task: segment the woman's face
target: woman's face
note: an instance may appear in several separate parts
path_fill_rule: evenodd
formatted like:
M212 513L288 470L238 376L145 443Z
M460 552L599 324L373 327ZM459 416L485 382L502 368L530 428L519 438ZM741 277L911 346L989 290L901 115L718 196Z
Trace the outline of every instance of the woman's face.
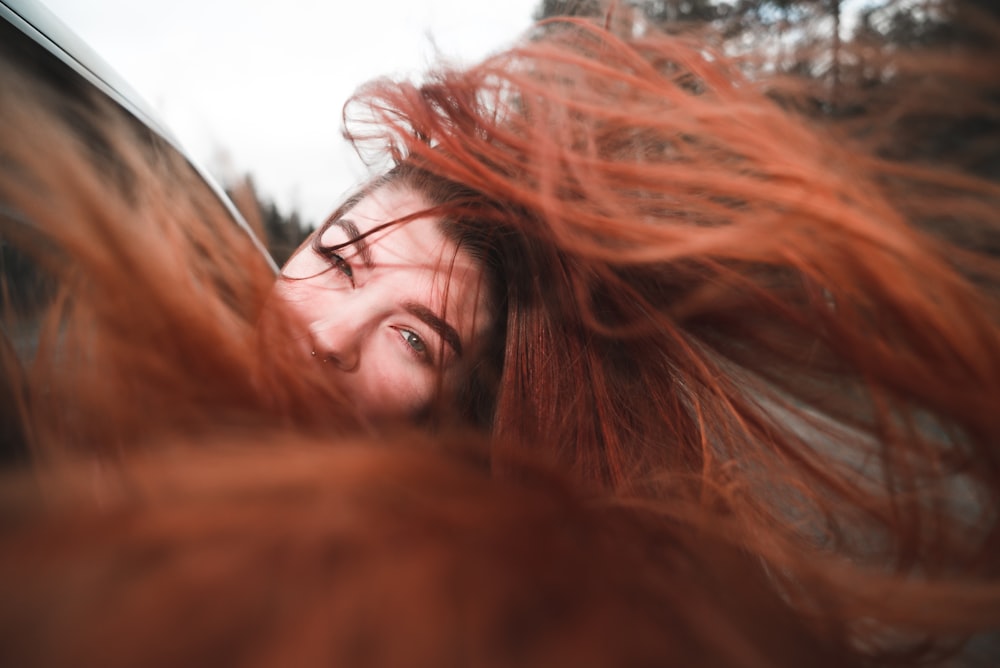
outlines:
M312 356L341 379L357 407L366 415L408 416L427 405L441 382L446 389L464 352L468 352L477 336L487 328L493 316L487 311L487 292L480 266L442 233L437 218L426 216L390 226L364 237L373 228L429 207L421 196L406 187L389 185L370 194L326 228L319 240L320 253L308 242L288 261L276 286L276 294L289 304L305 326L301 339L303 354Z

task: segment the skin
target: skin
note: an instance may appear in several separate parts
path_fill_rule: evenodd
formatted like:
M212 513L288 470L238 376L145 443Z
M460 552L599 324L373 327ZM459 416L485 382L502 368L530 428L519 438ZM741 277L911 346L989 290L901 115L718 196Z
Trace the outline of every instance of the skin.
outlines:
M427 405L442 382L446 390L463 355L490 324L483 273L480 266L442 233L437 218L424 216L380 230L360 241L356 239L379 226L430 207L418 193L402 186L388 186L371 193L325 230L319 244L326 249L344 243L348 246L318 253L308 241L287 263L274 290L303 324L302 351L342 378L356 406L366 415L405 417Z

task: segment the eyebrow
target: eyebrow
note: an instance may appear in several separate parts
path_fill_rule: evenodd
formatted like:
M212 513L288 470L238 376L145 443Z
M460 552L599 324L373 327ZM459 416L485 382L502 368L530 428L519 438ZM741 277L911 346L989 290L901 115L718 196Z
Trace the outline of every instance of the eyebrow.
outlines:
M341 228L348 237L348 244L353 245L356 249L359 256L362 262L365 267L371 269L375 266L373 260L370 246L362 235L354 222L347 219L341 218L332 223Z
M462 345L461 340L456 330L448 323L424 305L414 302L405 302L403 306L406 311L419 319L436 332L454 351L457 356L461 357L462 353Z

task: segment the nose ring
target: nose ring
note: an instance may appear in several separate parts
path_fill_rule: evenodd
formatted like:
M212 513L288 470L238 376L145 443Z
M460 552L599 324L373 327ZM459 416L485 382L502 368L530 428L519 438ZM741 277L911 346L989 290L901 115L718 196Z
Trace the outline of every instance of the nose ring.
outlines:
M322 360L323 363L327 363L330 359L331 355L326 355ZM312 349L311 354L312 357L316 357L317 355L316 351Z

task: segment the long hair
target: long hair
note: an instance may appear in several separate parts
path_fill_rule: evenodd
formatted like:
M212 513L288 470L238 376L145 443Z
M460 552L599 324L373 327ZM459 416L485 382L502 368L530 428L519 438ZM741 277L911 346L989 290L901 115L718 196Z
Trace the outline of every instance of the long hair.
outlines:
M961 637L1000 626L998 579L1000 341L998 341L997 258L992 254L999 187L974 174L894 159L855 129L825 129L799 114L785 89L741 74L736 62L682 37L627 31L579 20L545 24L513 47L472 67L436 71L423 85L378 81L358 93L365 124L348 118L348 136L396 163L409 163L504 205L490 208L487 221L516 252L495 253L506 329L494 404L477 414L489 419L489 432L456 439L444 454L393 450L356 456L372 463L363 476L340 458L348 455L297 455L300 445L393 441L418 448L423 436L369 424L354 413L348 396L296 348L278 306L269 304L274 275L247 237L167 147L91 92L25 78L7 63L38 60L5 41L0 95L4 251L34 259L29 273L46 300L26 307L14 298L4 316L14 433L30 445L35 479L72 490L93 484L94 500L58 506L61 519L36 526L14 481L3 515L12 518L0 577L23 585L18 600L37 614L51 639L68 635L61 589L93 587L75 614L99 608L112 579L88 580L87 563L113 575L137 567L141 586L110 608L151 638L161 629L155 594L170 587L135 529L146 523L115 524L141 494L101 509L101 494L143 487L142 452L180 490L219 486L222 510L203 495L171 523L166 501L138 503L168 551L198 530L199 516L224 536L229 517L255 490L277 490L289 460L329 457L336 484L403 476L435 499L447 499L429 515L462 508L464 494L446 494L454 471L459 490L498 485L489 507L510 503L518 526L533 516L517 489L531 483L523 462L555 469L541 495L612 507L619 549L654 556L634 562L603 552L581 562L565 585L582 587L594 571L622 576L622 610L647 588L668 597L635 618L655 625L663 610L733 596L725 628L712 611L678 611L694 639L715 634L748 641L746 657L791 657L809 649L846 660L914 663L959 644ZM681 539L680 553L707 564L683 600L664 591L684 583L668 556L646 548ZM250 540L281 545L294 510L245 524ZM219 656L222 611L197 620L196 656ZM262 573L269 562L248 560L239 580L252 596L269 596ZM18 631L18 613L5 611L5 634L35 653L50 643ZM180 579L237 586L193 562L178 565ZM83 559L39 563L33 579L20 579L46 544ZM604 540L602 514L587 509L578 544ZM593 629L623 629L598 615L573 629L580 649ZM423 534L428 554L460 555L464 546ZM199 600L187 589L162 611L178 619ZM447 629L456 608L428 608L427 628ZM304 469L292 487L337 495ZM722 650L697 641L678 655L717 657ZM502 534L497 543L513 550L529 548L517 531ZM85 561L87 534L106 538L93 562ZM487 456L489 473L463 468L454 461ZM556 540L560 524L551 515L535 534ZM369 507L354 496L333 504L364 515ZM771 621L742 611L756 600L775 614ZM340 578L336 563L317 563L315 577ZM497 519L470 501L469 515L486 524ZM278 308L274 327L257 324L267 308ZM211 451L245 443L247 457ZM232 479L210 457L232 457ZM117 545L131 545L121 565L111 559ZM784 628L790 610L792 637L764 635ZM528 560L515 582L543 567ZM392 513L371 522L396 527Z

